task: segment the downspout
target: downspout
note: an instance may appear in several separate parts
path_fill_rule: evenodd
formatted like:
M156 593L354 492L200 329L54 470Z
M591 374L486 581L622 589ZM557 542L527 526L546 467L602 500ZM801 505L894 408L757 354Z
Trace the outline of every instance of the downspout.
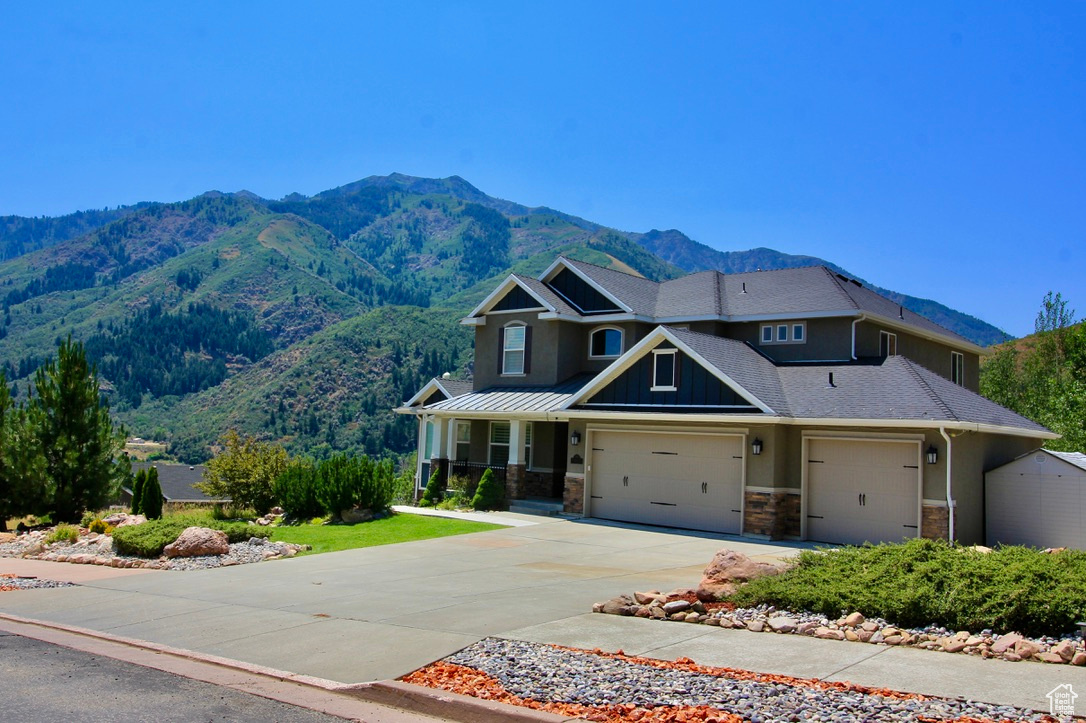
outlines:
M867 319L866 314L861 314L852 322L851 341L852 346L851 351L851 359L854 360L858 359L856 352L856 328L857 324Z
M949 540L952 544L955 539L955 515L956 503L953 497L952 486L952 439L947 433L945 427L940 427L939 432L946 442L946 497L948 508L948 534Z

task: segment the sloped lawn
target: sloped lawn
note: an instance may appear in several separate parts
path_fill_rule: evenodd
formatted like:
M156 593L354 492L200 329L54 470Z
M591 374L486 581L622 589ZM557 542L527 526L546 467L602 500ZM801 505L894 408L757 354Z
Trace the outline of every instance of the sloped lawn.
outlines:
M276 541L310 545L314 549L300 554L313 554L365 547L382 545L499 529L501 525L447 518L409 514L396 514L390 517L352 525L336 525L314 524L286 525L273 528L271 539Z
M743 608L766 603L785 609L815 612L831 618L854 611L883 618L901 626L922 627L933 624L953 630L990 630L1000 634L1014 631L1029 635L1061 635L1077 629L1075 623L1086 618L1086 552L1069 550L1052 553L1021 547L1003 547L987 553L930 540L914 540L903 543L802 552L795 567L778 576L755 579L728 599Z

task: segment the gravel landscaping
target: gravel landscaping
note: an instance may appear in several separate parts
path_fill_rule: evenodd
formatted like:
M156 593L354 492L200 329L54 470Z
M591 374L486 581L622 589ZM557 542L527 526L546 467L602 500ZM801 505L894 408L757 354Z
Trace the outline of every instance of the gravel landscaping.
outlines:
M433 665L404 677L407 682L598 721L748 721L755 723L774 721L1055 721L1051 716L1013 707L916 695L852 685L701 666L687 659L671 662L533 643L487 638Z
M74 583L65 582L41 579L34 577L22 577L11 574L0 574L0 592L18 590L51 588L74 587Z

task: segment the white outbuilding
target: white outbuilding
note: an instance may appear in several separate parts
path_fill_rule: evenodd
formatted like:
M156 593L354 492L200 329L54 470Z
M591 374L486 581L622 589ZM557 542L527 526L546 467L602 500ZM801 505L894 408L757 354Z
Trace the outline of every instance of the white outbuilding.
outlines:
M1075 452L1060 452L1038 449L985 473L986 538L988 545L1001 544L1024 545L1041 548L1064 547L1086 549L1086 454Z

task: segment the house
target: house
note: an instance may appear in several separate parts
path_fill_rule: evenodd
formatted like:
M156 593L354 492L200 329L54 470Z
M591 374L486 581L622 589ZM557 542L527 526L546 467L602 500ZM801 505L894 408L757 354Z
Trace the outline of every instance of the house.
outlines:
M211 498L194 486L203 480L205 467L201 465L191 465L161 462L132 462L133 475L140 470L145 470L153 467L157 470L159 483L165 503L192 504L210 504L230 501ZM133 490L129 487L122 487L121 504L131 505Z
M984 473L1058 435L979 396L979 346L824 266L730 274L707 271L660 283L561 256L537 278L511 274L461 322L475 329L474 377L470 385L434 380L396 411L419 416L422 485L432 468L442 475L490 466L503 476L510 501L534 496L560 499L566 513L775 539L790 538L839 543L872 542L918 536L980 542L984 539Z
M986 544L1015 544L1044 548L1069 547L1086 550L1086 454L1039 449L1028 453L987 472L985 477L986 531Z

